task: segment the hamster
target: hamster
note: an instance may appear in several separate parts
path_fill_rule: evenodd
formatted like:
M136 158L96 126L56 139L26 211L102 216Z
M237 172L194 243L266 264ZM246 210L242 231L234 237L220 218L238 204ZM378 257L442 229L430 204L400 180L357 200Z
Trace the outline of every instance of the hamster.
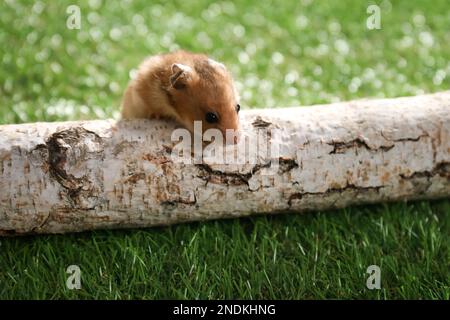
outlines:
M147 58L140 66L136 77L129 84L124 94L122 104L122 118L126 119L141 118L170 118L176 121L192 132L194 131L194 121L201 121L203 132L211 128L219 129L222 133L225 142L227 129L236 130L232 143L237 143L239 134L239 97L230 73L223 64L215 61L202 54L197 54L184 51L177 52L158 55Z

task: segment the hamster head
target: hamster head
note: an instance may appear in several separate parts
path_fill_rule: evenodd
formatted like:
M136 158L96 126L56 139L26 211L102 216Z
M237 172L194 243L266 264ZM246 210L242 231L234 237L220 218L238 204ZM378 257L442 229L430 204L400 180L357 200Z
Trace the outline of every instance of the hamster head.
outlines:
M239 112L240 108L238 95L231 76L224 65L206 57L193 60L192 66L185 65L180 63L175 63L171 65L170 90L170 97L172 105L175 109L181 123L192 132L194 131L194 121L202 121L202 132L214 128L221 131L225 142L227 137L226 133L227 129L234 130L234 137L230 143L237 143L239 131Z

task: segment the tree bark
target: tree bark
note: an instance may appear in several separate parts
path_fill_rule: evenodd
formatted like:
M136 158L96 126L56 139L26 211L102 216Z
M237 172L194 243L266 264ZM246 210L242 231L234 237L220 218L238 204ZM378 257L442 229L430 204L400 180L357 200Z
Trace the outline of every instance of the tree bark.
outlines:
M284 212L298 212L344 207L349 205L412 199L450 198L450 91L433 94L393 99L363 100L301 108L261 109L241 112L242 131L250 136L257 136L262 129L278 129L276 136L269 135L258 141L258 145L266 139L279 147L279 155L258 153L257 163L230 165L215 163L215 158L204 159L203 163L189 164L172 161L171 152L179 141L171 142L171 134L177 125L171 122L155 120L112 121L108 120L25 124L0 126L0 235L74 232L94 229L144 227L192 221ZM242 152L243 138L238 146L226 146L225 153Z

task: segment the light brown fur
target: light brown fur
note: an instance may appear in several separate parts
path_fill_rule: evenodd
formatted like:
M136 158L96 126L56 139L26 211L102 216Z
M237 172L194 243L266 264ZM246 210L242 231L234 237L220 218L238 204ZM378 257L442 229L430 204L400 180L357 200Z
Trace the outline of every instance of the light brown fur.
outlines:
M184 51L150 57L141 64L136 78L130 82L124 94L122 105L122 117L127 119L138 118L172 118L193 132L194 127L194 121L202 121L202 129L217 128L225 135L226 129L239 130L239 118L236 109L239 99L230 74L223 65L212 60L202 54L195 54ZM216 123L208 123L205 118L207 112L215 112L220 120Z

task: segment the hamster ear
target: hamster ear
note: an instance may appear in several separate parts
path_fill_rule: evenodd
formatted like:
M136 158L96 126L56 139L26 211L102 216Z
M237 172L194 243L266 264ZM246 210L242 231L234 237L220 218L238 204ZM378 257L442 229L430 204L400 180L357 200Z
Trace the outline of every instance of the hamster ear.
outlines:
M192 75L193 70L189 66L177 63L173 63L171 67L172 73L170 80L171 85L176 89L182 89L186 87Z
M227 70L224 64L221 63L210 58L209 57L208 62L209 64L214 67L217 67L225 71Z

